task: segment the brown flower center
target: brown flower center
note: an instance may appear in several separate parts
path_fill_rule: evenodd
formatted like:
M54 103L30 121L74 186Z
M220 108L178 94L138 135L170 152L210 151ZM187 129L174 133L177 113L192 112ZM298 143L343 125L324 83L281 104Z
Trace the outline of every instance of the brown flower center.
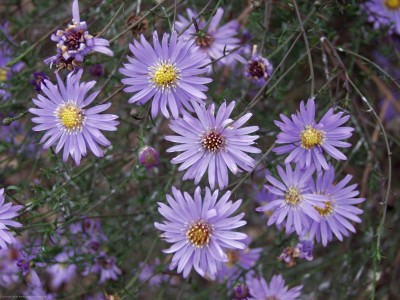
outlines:
M249 61L248 73L255 79L263 78L263 77L267 78L268 76L268 74L266 72L266 68L265 64L260 61Z
M220 133L214 130L212 130L203 136L202 141L202 147L210 152L215 152L220 150L224 147L225 143L225 139L223 135Z

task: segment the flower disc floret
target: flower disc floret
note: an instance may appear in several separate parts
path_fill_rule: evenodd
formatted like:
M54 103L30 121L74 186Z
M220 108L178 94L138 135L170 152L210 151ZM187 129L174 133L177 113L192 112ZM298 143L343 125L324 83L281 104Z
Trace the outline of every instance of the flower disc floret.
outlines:
M68 103L66 104L61 106L57 108L56 113L59 118L62 125L64 126L66 130L70 132L75 131L82 131L82 125L84 121L84 117L85 118L81 109L74 104L70 104Z
M396 10L400 8L400 0L384 0L384 4L390 9Z
M316 129L311 126L306 126L306 127L301 133L300 139L301 145L301 146L307 150L310 150L316 146L320 146L323 144L324 140L324 134L322 130Z
M151 83L152 81L155 85L155 86L159 87L163 90L167 89L168 90L169 90L176 87L177 80L180 79L180 73L178 69L174 65L166 63L163 62L149 68L150 69Z
M206 222L202 220L198 220L200 221L194 221L190 226L186 233L187 239L195 246L201 248L205 246L208 246L210 238L212 234L213 229L211 225Z

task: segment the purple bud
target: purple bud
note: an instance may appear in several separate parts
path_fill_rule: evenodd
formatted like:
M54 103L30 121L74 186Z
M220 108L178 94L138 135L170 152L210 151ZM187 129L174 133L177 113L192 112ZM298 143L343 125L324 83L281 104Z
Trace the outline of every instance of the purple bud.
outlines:
M238 283L233 289L233 299L236 300L244 300L248 299L249 296L250 298L249 290L247 285L243 283Z
M46 87L46 84L44 82L45 78L47 80L49 80L49 78L45 73L41 72L34 72L33 75L34 79L30 82L34 85L36 91L39 92L41 91L41 86L42 82Z
M314 246L314 242L311 240L301 240L296 246L296 248L298 248L300 252L299 257L303 259L305 259L309 261L313 260L313 254L312 254Z
M139 162L148 170L149 170L154 167L158 167L160 161L160 157L158 152L153 148L149 146L144 146L146 147L141 148L139 152Z

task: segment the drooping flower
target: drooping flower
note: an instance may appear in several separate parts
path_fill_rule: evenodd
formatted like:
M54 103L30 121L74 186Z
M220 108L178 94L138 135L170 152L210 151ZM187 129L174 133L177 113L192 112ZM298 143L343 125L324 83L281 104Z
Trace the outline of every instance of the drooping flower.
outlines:
M249 237L243 241L247 247L244 249L229 249L225 251L228 258L228 262L224 263L219 271L218 270L217 276L220 282L227 280L228 286L231 286L233 282L237 280L240 276L243 270L248 270L254 266L259 258L262 252L262 248L250 248L247 246L251 243L251 239Z
M182 180L193 179L197 185L208 169L208 178L210 186L213 190L216 183L221 190L228 185L229 178L228 173L228 168L234 175L243 170L250 171L254 168L255 160L245 153L261 153L260 149L252 146L254 142L259 136L249 134L259 130L258 126L241 127L253 114L247 113L236 121L229 118L235 105L234 100L227 106L225 101L220 107L216 115L214 113L214 104L205 107L193 102L192 103L198 118L195 118L188 113L184 112L182 117L170 122L170 128L179 135L175 136L166 136L165 139L179 144L168 149L167 152L184 152L170 161L174 164L181 164L178 171L187 170Z
M279 300L292 300L297 299L301 292L303 285L293 287L289 289L285 284L284 278L280 275L274 275L272 278L270 283L268 285L264 278L260 277L259 278L255 277L248 278L246 281L251 296L250 300L270 299Z
M66 162L70 154L78 166L82 156L86 156L88 147L96 157L101 157L105 154L99 146L110 146L110 141L106 139L100 130L112 131L116 131L116 126L120 123L116 120L118 116L111 114L99 114L110 107L112 103L106 103L88 109L84 109L98 96L99 91L93 93L86 97L86 93L94 86L95 81L79 83L83 72L81 69L76 73L70 73L67 78L65 86L57 72L58 87L48 80L45 80L46 85L42 84L41 89L45 96L39 95L33 101L39 108L30 108L29 111L39 117L32 118L32 122L40 124L32 128L35 131L46 131L40 142L45 142L42 149L47 149L57 143L55 150L57 154L64 146L63 159Z
M364 212L355 206L354 205L364 202L366 198L354 198L360 194L356 189L358 184L347 186L353 176L348 175L336 184L334 184L335 176L334 168L332 166L326 171L318 174L315 184L311 181L311 191L317 194L322 194L327 196L323 207L316 207L321 219L320 222L315 222L310 219L310 231L309 233L311 238L316 238L316 240L326 246L328 242L332 240L334 235L341 241L343 240L343 236L349 236L349 232L355 233L356 230L350 221L360 223L361 219L357 215L361 214Z
M292 232L292 225L299 236L301 235L304 229L308 227L308 216L316 222L320 222L320 217L315 207L323 207L323 202L327 200L326 196L312 193L309 187L309 182L316 168L312 167L302 171L298 163L293 172L291 165L287 164L285 172L281 166L276 167L281 179L281 181L270 175L267 175L266 178L271 185L266 185L267 189L272 193L278 196L277 199L272 201L265 205L259 207L255 210L262 212L274 210L273 214L269 218L267 225L269 226L275 223L280 225L286 218L286 233Z
M13 45L14 43L9 33L8 28L8 23L3 23L5 24L0 25L0 35L3 39L0 39L0 100L5 100L10 99L11 95L8 90L10 86L8 82L15 74L21 71L25 64L21 62L16 63L11 67L7 67L7 65L13 58L14 54L10 45Z
M207 28L205 28L207 23L204 19L198 20L196 21L199 31L197 32L192 20L194 17L196 20L197 12L187 8L187 19L181 15L178 15L178 19L175 23L175 28L182 36L186 40L195 42L200 47L201 51L209 56L212 60L218 60L217 64L224 65L231 64L236 61L239 61L245 64L245 59L241 56L236 48L240 48L240 39L235 36L237 36L240 25L235 19L219 27L224 11L220 6L210 21Z
M159 202L159 212L167 219L162 223L155 222L154 224L157 229L165 232L160 236L173 246L163 251L166 253L174 253L170 266L171 270L177 267L177 273L183 272L183 276L186 278L193 267L199 275L215 279L216 274L222 263L228 261L227 255L222 249L242 249L246 248L245 244L240 241L246 238L246 234L237 232L232 230L247 224L242 219L245 213L241 213L233 217L229 217L237 211L242 201L240 200L233 202L229 200L232 192L228 191L218 200L219 190L212 192L207 187L204 198L202 200L200 187L197 187L193 197L187 193L183 193L174 187L172 189L173 196L167 195L168 205Z
M313 256L312 252L314 247L314 244L312 240L300 240L298 244L296 246L292 247L290 246L285 248L278 258L277 259L281 261L284 261L287 265L287 267L291 267L295 265L296 265L296 259L299 258L304 259L309 261L313 260Z
M117 280L118 276L122 274L122 272L118 267L116 264L116 259L115 257L106 255L104 252L101 252L96 259L95 264L92 265L86 268L83 274L84 275L92 274L96 274L100 273L100 278L99 283L101 284L110 279L113 280Z
M291 119L281 114L280 116L283 122L275 121L275 124L280 128L282 132L278 134L276 144L288 144L283 146L276 147L272 150L279 155L287 153L290 153L285 160L285 164L293 162L300 165L302 168L314 165L319 169L329 169L328 164L323 154L324 151L337 160L347 160L346 156L335 147L351 147L350 143L340 141L351 136L354 129L350 127L341 127L351 116L343 116L343 112L333 113L333 108L329 109L318 123L315 121L315 103L313 98L308 100L306 108L303 101L300 103L300 111L296 114L292 114Z
M141 164L148 170L158 166L160 162L160 156L158 152L153 147L149 146L145 146L139 150L139 154L138 157L140 164Z
M24 206L18 205L14 205L10 203L5 204L4 187L0 191L0 249L8 249L7 244L12 244L16 243L16 239L14 237L9 231L9 227L21 227L22 224L11 219L13 219L19 215L18 211Z
M373 27L376 29L380 27L389 27L389 33L394 33L400 34L400 0L368 0L361 6L368 15L368 21L373 23Z
M54 289L60 288L62 284L67 283L71 280L76 277L77 273L76 272L77 266L72 261L72 251L66 251L57 255L54 259L56 263L48 266L47 270L51 277L51 284Z
M273 70L273 66L272 65L267 58L265 58L257 54L256 49L258 49L254 46L252 57L248 61L245 68L245 77L252 81L258 85L264 85L269 78L272 74Z
M136 103L141 106L152 99L151 114L154 119L157 116L160 110L166 118L170 117L169 110L173 117L177 118L183 107L183 106L192 111L189 100L192 99L201 103L207 96L203 93L209 89L204 85L208 83L213 79L198 76L208 71L202 67L209 62L206 56L200 52L198 48L178 37L176 32L173 31L168 42L168 34L164 33L161 44L156 30L153 34L153 46L151 46L141 34L140 38L141 42L135 41L129 47L135 58L127 56L129 63L125 64L119 71L128 78L122 78L122 83L128 85L124 90L126 92L134 92L135 94L129 99L129 103Z
M57 42L57 54L43 61L47 64L50 64L50 68L54 63L57 69L61 69L68 68L69 70L73 70L83 62L86 55L92 52L98 52L109 56L113 56L113 52L109 48L109 41L105 39L94 37L89 34L86 22L80 20L79 5L78 0L74 0L72 6L72 15L73 13L72 25L70 25L64 30L57 30L57 32L51 36L51 40Z

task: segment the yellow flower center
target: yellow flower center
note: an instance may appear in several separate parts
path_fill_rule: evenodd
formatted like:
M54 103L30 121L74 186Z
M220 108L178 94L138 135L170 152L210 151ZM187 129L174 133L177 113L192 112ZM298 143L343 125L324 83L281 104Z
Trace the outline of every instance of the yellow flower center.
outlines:
M290 187L288 191L286 192L285 196L285 200L286 204L288 204L294 206L298 204L302 199L300 194L297 188L295 187Z
M7 76L8 70L5 68L0 68L0 82L3 82L7 80Z
M400 7L400 0L385 0L384 3L385 4L387 8L395 10L395 9L399 9Z
M324 217L328 216L334 211L333 208L332 201L325 201L324 203L325 207L323 208L322 208L315 206L314 207L322 217Z
M198 220L200 221L193 222L187 231L186 234L187 239L196 247L202 248L205 244L207 247L213 230L212 226L206 222L202 220Z
M203 136L202 141L202 147L207 150L211 152L215 152L223 148L225 144L225 140L224 136L220 133L213 130Z
M82 124L84 120L84 116L81 110L74 104L67 104L65 105L60 107L57 114L62 124L67 130L68 131L74 131L81 130L82 128Z
M229 250L226 252L227 258L228 256L228 261L227 265L230 267L231 267L237 263L240 257L239 252L235 250Z
M170 89L176 86L176 82L180 77L179 71L178 70L174 65L166 63L162 63L157 65L150 68L154 71L151 75L151 80L155 85L159 87L163 90L166 89Z
M324 140L324 133L320 130L316 129L311 126L306 126L306 129L301 132L300 138L301 146L307 150L313 149L312 148L316 145L320 146L323 144Z

